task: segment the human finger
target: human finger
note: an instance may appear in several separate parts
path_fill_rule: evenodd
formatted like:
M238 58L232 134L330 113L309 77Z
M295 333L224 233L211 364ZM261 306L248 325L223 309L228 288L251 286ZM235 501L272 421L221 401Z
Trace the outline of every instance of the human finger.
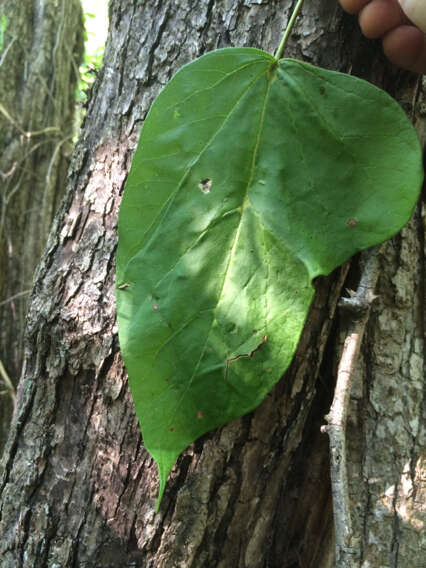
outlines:
M387 32L399 26L410 22L403 12L399 4L396 0L371 0L361 11L359 15L359 21L362 32L367 38L374 39L384 36Z
M347 12L351 14L355 14L359 13L362 8L371 1L369 0L339 0L340 3L343 9Z
M426 34L426 2L423 0L399 0L399 4L401 5L402 9L409 19Z
M414 72L426 74L426 35L413 25L404 25L396 28L387 33L383 39L383 49L385 54L391 62L398 66Z

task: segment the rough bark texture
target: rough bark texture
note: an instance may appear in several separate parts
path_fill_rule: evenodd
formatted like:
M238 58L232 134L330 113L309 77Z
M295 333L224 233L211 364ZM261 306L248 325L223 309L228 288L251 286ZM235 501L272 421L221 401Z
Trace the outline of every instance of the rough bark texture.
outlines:
M112 0L110 7L110 33L104 60L80 140L72 160L67 197L55 222L31 298L25 372L20 385L18 411L5 453L0 489L1 568L86 566L90 567L221 568L326 568L334 565L327 437L319 432L332 397L335 368L345 325L334 310L344 286L355 287L359 270L356 260L317 282L318 292L294 362L282 380L257 411L199 440L181 457L171 477L158 515L153 513L158 482L156 468L143 447L118 348L114 301L114 258L118 204L140 128L153 97L180 65L217 46L248 45L274 50L289 15L292 1L200 0L196 1ZM354 524L361 543L360 567L420 567L420 475L419 458L424 354L423 333L424 272L422 219L419 209L408 227L386 247L380 284L380 297L368 329L353 402L349 440ZM324 66L361 75L392 90L414 115L421 130L422 87L413 76L391 70L375 47L360 38L355 21L342 15L334 0L306 3L288 53Z
M16 385L21 372L23 355L23 336L28 300L28 293L32 286L34 270L44 248L53 217L66 187L65 180L70 160L74 127L74 98L83 43L83 26L80 0L0 0L0 17L5 24L3 43L0 55L0 319L0 360L12 382ZM0 399L0 454L5 442L12 412L11 398L3 395ZM0 376L0 390L4 390L2 380Z
M350 474L355 523L362 545L361 554L367 566L397 566L419 568L423 565L426 551L421 545L421 535L424 530L424 506L426 499L424 480L425 468L424 451L425 447L423 409L425 367L424 344L425 291L424 286L424 222L418 209L409 225L387 245L378 290L379 297L369 323L368 334L359 368L356 387L353 392L351 420L349 435Z

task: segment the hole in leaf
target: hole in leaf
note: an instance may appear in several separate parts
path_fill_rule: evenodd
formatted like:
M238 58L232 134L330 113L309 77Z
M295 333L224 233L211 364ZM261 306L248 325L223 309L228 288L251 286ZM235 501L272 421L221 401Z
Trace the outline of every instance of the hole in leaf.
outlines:
M198 186L202 193L206 194L210 193L212 184L212 180L210 178L206 178L202 180L201 180Z

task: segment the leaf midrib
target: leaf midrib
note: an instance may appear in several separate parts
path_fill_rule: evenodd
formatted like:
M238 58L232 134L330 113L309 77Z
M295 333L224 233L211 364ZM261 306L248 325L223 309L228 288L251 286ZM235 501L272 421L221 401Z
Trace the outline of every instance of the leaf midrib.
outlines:
M216 320L216 314L223 295L223 291L229 274L236 248L239 239L244 213L247 208L250 201L248 195L251 184L253 180L257 155L259 147L266 111L267 103L272 82L272 78L269 78L267 84L263 105L260 118L252 160L249 177L246 188L246 192L241 207L241 212L240 219L231 250L221 287L216 306L213 311L213 316L209 331L198 361L194 369L194 371L188 382L188 384L179 402L179 404L185 394L192 384L205 353L210 337L213 325ZM269 68L265 71L268 72Z

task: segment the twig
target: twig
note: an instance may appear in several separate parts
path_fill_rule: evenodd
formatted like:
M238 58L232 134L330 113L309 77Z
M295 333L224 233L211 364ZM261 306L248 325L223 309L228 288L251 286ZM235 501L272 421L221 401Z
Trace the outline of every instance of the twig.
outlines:
M331 462L330 466L333 501L334 524L335 528L336 568L352 568L357 565L358 555L358 543L353 534L348 487L348 477L346 461L346 438L345 434L347 417L350 400L352 377L372 304L376 297L374 293L379 273L379 257L380 249L374 248L364 252L361 256L364 266L358 289L350 298L342 298L339 305L350 313L351 319L338 368L334 397L329 414L325 416L327 424L320 429L329 435Z
M11 398L14 405L15 407L16 401L16 392L12 382L8 375L4 366L1 360L0 361L0 375L7 389L8 394Z
M4 300L0 302L0 307L6 305L16 299L26 295L30 293L32 289L28 289L15 294Z
M50 182L50 178L53 167L54 164L58 153L62 145L69 140L73 139L73 135L69 135L61 140L56 144L55 148L51 157L46 175L46 193L49 188Z
M8 112L4 106L0 102L0 111L4 116L24 137L29 138L52 132L59 133L60 131L59 127L53 126L48 126L41 130L35 131L27 131L23 130L21 126L12 117Z
M13 37L12 39L4 50L1 58L0 59L0 66L2 66L6 58L7 54L9 50L12 46L16 40L16 37Z
M17 166L17 162L15 161L12 166L8 172L4 172L0 170L0 176L4 182L8 177L10 177L15 171Z

